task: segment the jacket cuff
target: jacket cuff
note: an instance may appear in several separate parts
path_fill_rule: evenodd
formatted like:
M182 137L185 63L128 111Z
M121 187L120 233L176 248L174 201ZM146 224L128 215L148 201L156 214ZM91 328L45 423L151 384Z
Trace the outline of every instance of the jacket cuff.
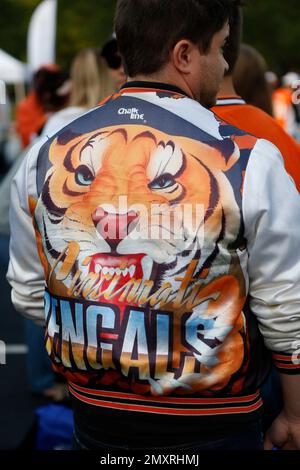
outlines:
M289 374L300 374L300 356L299 351L296 351L296 352L292 354L281 352L272 352L272 356L275 367L277 368L280 373Z

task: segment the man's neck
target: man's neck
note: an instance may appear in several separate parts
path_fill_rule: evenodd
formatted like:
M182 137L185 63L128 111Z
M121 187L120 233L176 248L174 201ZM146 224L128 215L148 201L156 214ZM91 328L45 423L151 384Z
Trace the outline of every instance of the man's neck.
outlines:
M163 70L154 74L148 75L137 75L133 77L128 78L128 82L135 81L161 83L174 86L180 89L188 96L193 99L195 99L192 92L183 78L179 75L171 73L167 70Z
M234 86L233 82L233 78L230 74L230 76L225 76L222 83L218 97L233 96L237 96L237 93Z

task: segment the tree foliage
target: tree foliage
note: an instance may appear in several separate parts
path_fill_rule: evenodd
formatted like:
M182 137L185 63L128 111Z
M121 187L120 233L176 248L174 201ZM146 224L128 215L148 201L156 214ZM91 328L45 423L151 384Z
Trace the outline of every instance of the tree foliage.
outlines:
M64 67L68 67L73 57L80 49L88 47L100 47L113 32L113 19L116 0L58 0L57 54L57 62ZM20 60L26 61L26 44L28 27L32 13L41 0L1 0L0 31L0 47Z
M300 39L300 31L298 18L300 17L300 0L249 0L249 4L245 12L244 41L258 49L265 57L270 68L279 73L285 73L290 70L300 71L300 53L299 49Z
M298 48L300 41L300 29L297 20L300 16L300 0L248 0L249 5L246 9L245 18L244 41L256 47L265 57L268 63L269 67L280 73L292 69L300 70L300 54ZM87 47L100 47L113 31L113 18L116 0L58 0L58 19L57 60L60 65L67 67L78 50ZM41 0L1 0L0 31L0 47L20 59L26 62L26 44L27 30L31 15Z
M64 65L68 65L74 56L80 49L88 47L100 47L113 32L113 19L116 0L65 0L59 3L58 14L58 61Z

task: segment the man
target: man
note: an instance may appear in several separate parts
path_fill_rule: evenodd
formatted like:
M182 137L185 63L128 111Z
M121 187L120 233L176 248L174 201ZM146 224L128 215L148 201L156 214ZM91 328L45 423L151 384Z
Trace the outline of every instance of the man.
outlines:
M215 113L222 119L239 128L255 136L268 140L278 147L283 157L286 170L292 177L297 187L300 192L300 146L273 118L259 108L247 104L241 97L237 95L234 85L234 72L237 62L239 54L242 34L242 11L240 7L237 7L231 21L230 30L230 35L226 46L225 55L229 68L224 78L218 98L217 105L211 110Z
M33 215L38 249L45 276L46 347L56 369L68 378L73 404L77 447L92 449L197 450L206 449L262 449L262 438L259 420L262 404L258 388L270 370L270 355L264 346L263 339L280 367L285 395L285 410L276 423L275 444L300 448L299 431L298 375L300 367L295 359L299 338L299 285L300 275L299 236L300 213L299 196L284 170L278 150L271 144L219 123L213 114L205 108L213 104L227 66L223 55L233 3L229 0L119 0L115 27L129 82L105 104L75 121L30 154L13 185L11 219L11 262L8 275L16 308L32 318L42 320L43 276L31 245L30 219ZM22 243L17 235L22 232Z

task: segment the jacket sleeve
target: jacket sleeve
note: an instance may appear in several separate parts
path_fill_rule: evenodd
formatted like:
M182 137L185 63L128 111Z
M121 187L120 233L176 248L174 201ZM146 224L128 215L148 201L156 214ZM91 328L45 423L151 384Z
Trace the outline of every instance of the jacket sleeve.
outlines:
M252 152L245 175L243 205L245 232L248 243L249 258L248 263L250 304L252 312L256 315L266 346L271 350L276 367L283 373L300 373L300 197L293 181L285 171L282 157L278 149L272 144L263 140L259 140Z
M37 199L36 188L36 163L41 143L37 143L29 152L12 181L9 219L11 232L10 245L10 261L7 275L7 279L12 288L11 294L12 302L16 310L28 318L34 320L36 324L44 325L45 321L44 316L44 289L45 285L43 268L38 255L32 219L29 208L28 198L31 196Z

